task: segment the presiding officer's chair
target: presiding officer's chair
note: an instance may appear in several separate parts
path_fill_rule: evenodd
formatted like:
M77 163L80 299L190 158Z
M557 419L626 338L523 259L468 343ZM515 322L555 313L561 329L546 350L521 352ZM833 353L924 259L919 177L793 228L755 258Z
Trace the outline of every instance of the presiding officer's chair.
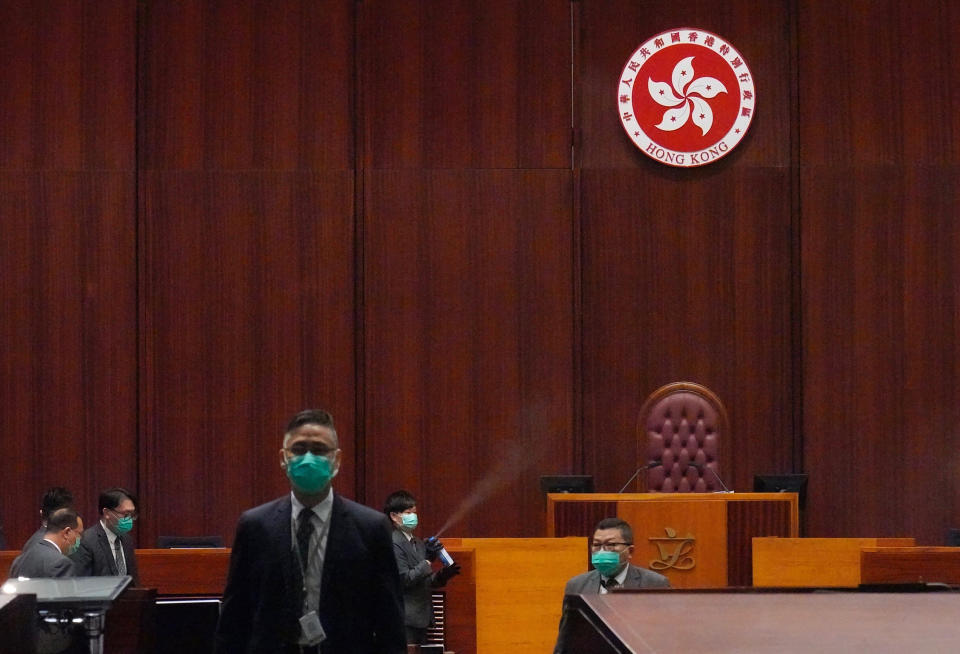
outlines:
M728 433L728 422L726 410L717 395L704 386L691 382L674 382L663 386L652 393L641 408L638 418L638 467L649 466L640 483L640 490L650 492L709 492L725 490L720 466L722 438Z

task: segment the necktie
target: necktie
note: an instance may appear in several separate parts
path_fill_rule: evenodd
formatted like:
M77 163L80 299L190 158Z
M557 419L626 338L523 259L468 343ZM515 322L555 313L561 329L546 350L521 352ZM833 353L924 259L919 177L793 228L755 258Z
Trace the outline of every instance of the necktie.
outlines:
M619 587L619 584L615 578L609 578L601 581L602 584L608 591Z
M114 553L116 561L118 574L120 576L126 575L127 572L120 539L116 538L114 541Z
M298 516L297 543L301 562L304 570L308 569L308 563L310 548L310 541L313 530L313 524L311 520L312 509L303 508Z

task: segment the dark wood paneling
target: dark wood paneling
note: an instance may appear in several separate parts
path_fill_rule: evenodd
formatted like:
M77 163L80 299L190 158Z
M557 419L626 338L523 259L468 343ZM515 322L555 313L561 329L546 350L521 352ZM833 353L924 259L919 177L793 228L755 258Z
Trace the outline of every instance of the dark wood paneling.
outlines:
M140 13L141 62L138 70L142 110L140 166L146 169L200 169L215 170L351 168L352 164L352 94L353 2L346 0L318 2L307 0L222 0L146 1Z
M53 0L13 0L0 3L0 79L3 90L0 100L0 170L122 170L130 173L134 164L134 132L135 4L126 0L81 0L66 3Z
M704 384L721 396L732 421L724 448L727 486L748 490L754 473L791 470L793 441L790 342L792 227L792 188L790 134L789 2L766 3L759 13L754 2L707 3L585 2L580 4L577 70L582 85L577 114L582 142L580 198L583 282L583 415L584 469L596 475L599 490L617 490L634 471L633 460L610 453L636 452L636 415L645 398L665 382L688 380ZM746 56L757 85L758 109L749 134L734 152L715 164L693 169L673 169L650 160L628 141L618 120L613 92L626 59L640 43L662 30L681 26L701 27L729 38Z
M136 486L136 286L134 196L134 114L135 8L130 2L5 2L0 5L0 197L0 401L0 446L5 474L0 475L0 514L11 547L19 547L38 524L39 497L49 485L66 485L75 492L78 508L89 523L93 519L99 489L118 484Z
M570 158L570 3L565 0L450 0L443 2L395 2L391 0L365 0L361 6L360 75L365 168L568 168Z
M143 267L141 281L142 315L141 473L143 501L152 514L145 545L159 535L229 534L240 511L282 493L288 485L279 467L280 440L288 417L303 407L320 405L334 413L346 458L337 488L353 496L354 377L353 372L353 262L348 247L352 237L352 172L320 173L145 173L141 184Z
M399 172L367 172L365 184L365 405L368 502L375 505L397 488L406 487L420 499L425 533L435 533L465 500L470 509L449 533L491 536L536 536L543 533L545 500L537 484L540 473L572 470L569 441L572 430L573 322L571 296L571 178L567 171L463 171Z
M914 536L922 543L942 543L946 528L960 523L960 482L956 479L960 390L957 311L960 306L960 272L954 254L960 238L955 218L958 199L960 148L950 135L957 129L957 107L960 71L955 34L960 33L960 11L949 1L907 5L894 2L802 3L800 80L809 80L800 95L803 315L805 458L811 478L808 512L810 536Z
M592 538L595 527L602 519L617 515L617 502L584 501L582 502L559 502L554 505L554 514L555 526L553 536L560 537L579 537Z
M140 100L141 368L141 471L144 506L153 515L144 525L141 543L150 546L158 535L223 534L229 543L238 513L289 488L278 465L282 431L290 415L305 407L324 407L334 414L346 456L336 487L350 497L355 495L354 259L354 174L352 166L353 2L143 2L140 14Z

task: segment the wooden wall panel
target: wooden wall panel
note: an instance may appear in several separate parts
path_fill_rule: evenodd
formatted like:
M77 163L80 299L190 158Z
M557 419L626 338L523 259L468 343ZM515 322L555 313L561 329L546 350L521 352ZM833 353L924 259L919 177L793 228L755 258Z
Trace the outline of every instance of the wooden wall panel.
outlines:
M568 168L570 159L570 3L566 0L451 0L444 2L394 2L390 0L364 0L361 5L360 73L364 151L362 164L368 168Z
M960 66L955 35L960 32L960 11L948 1L905 6L894 2L815 3L803 3L799 16L802 40L799 79L830 81L802 86L800 97L803 322L805 457L811 477L808 511L811 534L826 536L915 536L921 543L941 544L947 527L960 524L957 423L960 416L960 382L958 317L960 273L954 254L960 238L956 225L960 148L948 134L956 130ZM832 29L820 28L829 19Z
M39 493L54 482L73 486L87 515L102 487L118 483L142 490L144 518L137 530L144 546L162 532L231 534L239 511L285 490L276 459L281 427L294 410L324 404L338 419L347 461L337 489L376 506L398 485L422 495L425 531L434 530L496 470L512 480L477 504L453 532L475 536L540 535L544 505L535 480L543 472L592 472L600 490L616 490L633 471L636 411L648 393L667 381L691 378L718 391L731 416L726 483L744 491L756 472L809 471L808 534L823 536L914 536L922 543L940 543L947 526L959 526L960 313L957 221L960 117L960 9L947 0L908 4L866 0L641 2L637 0L543 0L468 2L144 0L8 1L0 5L0 301L0 444L15 475L0 476L0 513L15 545L33 529ZM701 170L673 170L648 160L625 138L612 106L616 78L626 58L647 35L680 25L701 26L731 39L747 57L757 84L757 113L749 134L733 154Z
M368 172L365 184L365 407L368 504L379 505L391 491L404 487L419 497L424 533L433 533L467 501L470 509L449 533L524 536L544 533L545 500L537 485L540 473L572 469L570 438L573 428L573 321L571 297L571 180L567 171Z
M598 490L617 491L635 469L637 413L645 398L665 382L688 380L705 384L721 396L731 418L731 431L725 445L725 483L736 490L749 490L754 473L791 470L794 465L791 340L791 262L793 247L790 105L791 91L789 2L766 3L761 14L753 2L729 2L718 12L715 3L578 2L578 123L582 172L579 186L583 282L583 416L584 470L597 476ZM696 169L673 169L650 160L627 140L618 119L613 96L623 63L641 42L660 31L687 24L728 37L746 56L757 85L757 113L749 134L733 153L717 163Z
M0 514L10 546L19 547L38 525L39 496L50 485L66 485L74 491L82 516L92 521L99 489L118 484L136 486L136 284L134 198L134 123L135 7L128 2L7 2L0 4L0 205L0 380L0 445L5 473L0 476Z
M147 2L141 11L140 130L141 366L141 473L145 510L154 513L141 530L141 544L150 545L157 535L231 534L240 511L282 494L288 487L278 465L282 432L288 418L301 408L321 406L334 413L346 457L336 488L354 497L355 464L354 285L354 174L352 166L352 2Z

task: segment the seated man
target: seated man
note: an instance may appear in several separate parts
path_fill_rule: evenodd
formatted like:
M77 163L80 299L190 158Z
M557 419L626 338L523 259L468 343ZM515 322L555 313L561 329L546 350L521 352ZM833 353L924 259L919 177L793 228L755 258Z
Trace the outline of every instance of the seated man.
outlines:
M21 577L38 578L75 576L75 566L67 554L75 550L79 545L83 531L83 522L73 508L62 508L53 512L48 519L44 536L22 552L13 562L10 569L10 577Z
M98 502L100 518L96 524L85 532L78 549L71 557L75 563L77 576L117 576L128 575L132 577L132 586L136 586L139 581L133 542L129 534L137 517L136 498L131 492L122 488L110 488L100 494Z
M632 529L628 523L618 518L605 518L596 525L590 545L591 559L594 569L571 578L566 584L565 595L592 594L604 594L615 588L662 588L669 587L669 580L663 575L630 563L634 548ZM566 599L564 603L558 639L554 650L555 654L563 654L565 650L563 641L566 616Z

